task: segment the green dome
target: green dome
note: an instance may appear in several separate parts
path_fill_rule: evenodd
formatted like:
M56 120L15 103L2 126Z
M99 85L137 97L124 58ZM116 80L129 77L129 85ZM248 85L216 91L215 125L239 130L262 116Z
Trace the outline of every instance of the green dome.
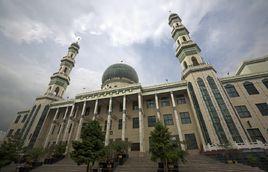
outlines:
M128 65L122 63L118 63L110 66L106 69L102 77L102 85L103 83L114 78L125 78L130 80L136 83L140 82L139 81L138 76L135 70L135 69Z

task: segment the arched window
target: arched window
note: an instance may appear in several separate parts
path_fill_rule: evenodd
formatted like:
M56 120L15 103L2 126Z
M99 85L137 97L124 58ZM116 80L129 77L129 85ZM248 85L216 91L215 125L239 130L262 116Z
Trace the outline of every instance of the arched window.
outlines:
M228 141L222 126L217 112L212 101L205 84L203 80L200 78L198 78L197 81L199 87L203 100L204 101L208 111L211 118L212 123L214 128L216 132L216 134L221 144L224 144L228 142Z
M67 67L64 68L64 73L67 73Z
M203 116L201 112L200 107L198 102L194 91L191 82L190 83L189 81L188 86L189 93L193 102L193 105L197 115L198 121L200 125L201 130L206 144L211 144L211 140L209 136L205 122L203 118Z
M183 41L187 41L185 36L182 36Z
M200 65L199 64L197 60L196 57L192 56L194 57L191 58L193 65L194 66Z
M54 94L57 96L59 93L59 87L56 87Z
M231 134L234 141L238 143L242 143L243 141L233 120L225 102L221 94L219 89L218 88L214 79L210 76L208 76L207 79L208 82L214 96L219 107L223 117Z
M235 86L230 84L228 84L224 86L230 98L231 97L239 97L239 95L237 91L236 90Z
M268 78L266 78L262 80L263 83L268 90Z
M179 39L177 40L178 48L180 46L180 42Z
M187 69L188 67L188 66L185 60L183 63L184 68Z
M256 88L252 82L249 82L247 81L243 84L249 95L259 94L258 90Z

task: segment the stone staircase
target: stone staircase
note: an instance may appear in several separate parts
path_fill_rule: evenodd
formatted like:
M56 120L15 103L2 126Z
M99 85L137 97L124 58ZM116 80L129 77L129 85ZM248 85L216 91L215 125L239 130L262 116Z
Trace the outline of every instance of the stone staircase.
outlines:
M85 165L81 165L79 166L72 160L68 157L67 157L62 160L54 164L48 165L46 165L46 164L32 170L30 171L33 172L84 172L86 171L86 167Z
M115 171L116 172L156 172L157 170L157 163L154 162L150 160L150 156L146 153L136 152L129 152L129 158L122 166L118 166Z
M228 164L220 162L216 160L210 158L204 155L198 154L188 154L186 158L187 160L188 161L184 164L179 163L179 171L182 172L216 172L214 171L221 172L265 172L257 167L253 167L241 164Z
M186 156L187 161L185 164L179 163L179 172L236 172L265 172L257 167L252 167L241 164L226 164L197 153L191 153ZM129 158L123 165L116 168L115 172L157 172L157 163L151 161L148 153L130 152L129 154ZM73 162L70 158L67 157L62 160L54 164L50 165L43 165L31 171L34 172L86 172L86 165L81 165L79 166ZM16 172L16 164L11 164L8 166L3 168L0 172Z

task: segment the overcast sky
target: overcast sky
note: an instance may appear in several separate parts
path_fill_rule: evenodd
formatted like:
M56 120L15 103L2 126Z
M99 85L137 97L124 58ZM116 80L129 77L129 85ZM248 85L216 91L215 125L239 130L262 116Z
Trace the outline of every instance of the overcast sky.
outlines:
M85 87L87 91L100 89L102 74L107 67L122 60L135 68L139 76L140 81L143 86L159 84L167 79L171 82L180 80L181 70L179 63L175 56L174 42L170 34L171 30L168 24L169 11L178 13L184 24L190 32L192 39L202 48L202 55L206 61L214 65L220 77L225 76L228 71L232 75L241 61L247 59L262 56L268 54L268 0L150 0L55 0L51 1L43 0L0 0L0 126L0 130L6 130L18 111L30 108L36 96L42 95L47 87L51 74L58 70L61 58L66 54L68 46L75 41L76 35L81 37L79 54L76 59L76 63L71 75L71 83L64 96L74 97L78 93L82 92Z

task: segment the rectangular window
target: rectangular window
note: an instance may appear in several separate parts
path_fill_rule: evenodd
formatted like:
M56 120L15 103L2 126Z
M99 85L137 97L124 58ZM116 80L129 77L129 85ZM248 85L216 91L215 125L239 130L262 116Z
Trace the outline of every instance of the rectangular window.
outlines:
M131 146L131 151L140 151L140 143L132 143Z
M180 112L181 120L182 124L190 124L191 123L191 119L189 113L187 112Z
M239 97L239 95L234 86L235 85L231 85L229 84L225 86L226 92L228 93L229 97Z
M90 107L87 107L85 111L85 116L88 116L90 113Z
M10 129L7 135L7 137L10 137L13 133L14 129Z
M15 133L15 136L18 136L20 134L21 130L22 129L17 129Z
M106 119L104 127L104 131L106 131L107 127L107 121ZM110 130L112 130L112 119L110 122Z
M25 115L24 116L21 122L24 123L27 118L28 115L27 114Z
M106 106L107 112L109 111L109 105Z
M258 103L260 104L256 104L256 105L260 112L263 116L268 116L268 104L266 103Z
M186 97L183 95L180 95L176 96L175 100L176 98L176 103L179 104L186 104Z
M139 128L139 118L135 117L137 118L133 118L133 128Z
M150 100L146 100L147 109L148 108L154 108L155 106L155 101L152 99L148 99Z
M97 110L97 114L100 114L101 112L101 106L98 106Z
M132 108L135 112L136 111L139 109L138 104L138 102L137 101L133 101Z
M240 118L244 118L251 117L251 115L246 106L244 105L240 105L242 106L235 106L235 108L237 112L240 117Z
M122 112L123 110L123 103L120 103L119 106L119 112Z
M104 129L104 131L106 131L107 125L107 120L105 120Z
M195 136L192 132L192 134L185 134L185 139L186 145L188 150L197 149L198 149L198 147Z
M119 119L118 124L118 129L121 130L122 128L122 119Z
M170 102L168 97L162 97L161 100L161 106L163 107L170 106Z
M253 142L256 142L258 140L263 142L264 144L265 142L265 140L263 136L258 128L254 128L250 129L247 129L248 132Z
M56 127L54 124L53 127L51 135L53 135L54 131Z
M148 116L148 127L154 127L156 123L156 117L154 116Z
M172 114L167 114L163 115L164 120L164 124L167 125L173 125L173 119Z
M258 90L256 88L253 83L249 82L246 82L243 84L249 95L259 94Z
M21 115L18 115L14 123L18 123L20 119Z

